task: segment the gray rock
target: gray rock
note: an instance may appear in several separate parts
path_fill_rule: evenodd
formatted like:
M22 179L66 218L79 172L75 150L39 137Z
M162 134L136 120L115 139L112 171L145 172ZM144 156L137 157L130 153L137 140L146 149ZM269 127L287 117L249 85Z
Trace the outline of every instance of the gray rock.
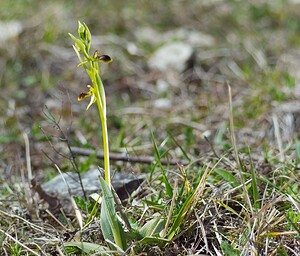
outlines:
M61 175L58 175L54 178L41 186L46 193L61 197L69 197L68 188L66 182L70 189L72 195L83 196L83 193L79 181L77 173L68 172ZM100 174L98 169L93 169L81 174L81 177L86 194L91 194L99 191L100 187L99 180L99 176ZM66 183L64 181L65 178Z
M199 31L184 29L186 28L180 28L175 30L169 31L167 32L164 37L165 41L179 41L187 43L193 47L195 48L200 47L207 47L212 46L216 43L213 37L209 35Z
M210 35L204 33L200 31L192 30L184 28L179 28L174 30L170 30L165 32L161 32L157 31L150 27L141 27L135 31L135 36L138 41L149 43L153 45L165 44L170 42L175 41L186 43L196 48L199 47L204 47L211 46L215 44L215 39Z
M137 40L141 42L145 42L149 43L153 45L161 43L162 35L162 34L150 27L142 27L135 30L135 36Z
M199 31L183 28L179 28L174 30L170 30L165 32L159 32L149 27L143 27L136 30L135 35L138 41L143 42L149 43L155 47L160 46L153 54L151 58L148 60L148 64L151 69L158 70L163 72L169 70L173 70L178 72L182 72L185 68L188 60L192 57L195 50L202 47L209 47L215 44L215 39L210 35L203 33Z
M68 186L72 196L78 196L83 197L83 192L80 185L78 175L77 173L68 172L57 176L48 182L42 185L41 188L50 196L59 200L64 209L68 209L70 206L70 196L68 190ZM115 173L112 179L112 185L119 196L121 200L128 198L131 193L140 185L143 180L144 179L131 174L125 173ZM100 173L98 169L92 169L82 174L81 173L81 177L84 189L87 196L93 193L99 193L101 189L99 179ZM67 187L66 182L68 185Z
M191 45L185 43L177 42L172 42L164 45L157 50L148 61L148 64L151 69L162 71L173 70L179 72L183 72L186 67L187 61L191 58L193 53L193 49Z

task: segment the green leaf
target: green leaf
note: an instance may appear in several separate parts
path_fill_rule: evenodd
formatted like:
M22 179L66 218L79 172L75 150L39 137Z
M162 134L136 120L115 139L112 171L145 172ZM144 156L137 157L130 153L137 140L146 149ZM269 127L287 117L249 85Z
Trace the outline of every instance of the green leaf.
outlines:
M100 223L102 232L105 239L111 241L111 242L115 242L113 233L112 228L110 217L106 204L105 205L104 200L102 200L101 211Z
M125 233L119 221L118 220L117 214L115 209L115 205L113 195L110 189L105 181L101 176L100 179L100 183L103 195L102 200L101 209L100 224L101 228L104 238L108 240L112 243L117 245L117 246L123 250L125 250L127 246L126 243L126 238Z
M240 214L238 213L232 208L226 204L218 200L216 200L214 201L223 207L227 210L231 212L237 216L240 217Z
M146 245L153 244L165 244L171 241L169 239L165 239L165 238L150 236L152 237L145 237L139 242L142 244L148 244Z
M143 238L146 237L152 236L155 234L159 234L164 228L165 224L165 220L164 220L159 217L152 219L146 223L144 225L139 231L139 233Z
M237 256L241 255L239 251L233 248L232 245L227 242L223 240L221 243L221 247L224 253L224 255Z
M69 35L73 40L75 43L75 47L73 47L81 63L83 62L80 56L79 51L81 51L84 55L86 59L90 59L91 58L86 50L86 47L84 43L79 39L74 36L70 33L69 34Z
M236 187L239 186L239 183L235 177L228 171L223 169L217 168L216 167L215 172L218 174L227 181L231 183L232 187Z
M69 35L73 40L75 43L76 48L80 50L82 52L86 51L85 50L85 47L83 42L79 39L74 36L70 33L69 34Z
M65 242L63 245L66 247L75 247L79 249L85 253L89 254L89 255L93 253L100 253L105 255L106 253L108 256L107 252L109 249L103 246L96 244L85 242Z

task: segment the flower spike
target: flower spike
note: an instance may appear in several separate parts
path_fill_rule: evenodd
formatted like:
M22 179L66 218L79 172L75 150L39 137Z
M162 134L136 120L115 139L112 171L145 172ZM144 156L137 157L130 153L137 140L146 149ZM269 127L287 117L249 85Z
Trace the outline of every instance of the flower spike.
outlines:
M88 75L93 85L88 85L88 91L79 94L78 99L80 101L90 96L90 101L87 107L88 110L92 104L96 102L101 123L102 129L102 138L103 144L104 158L105 180L109 188L111 187L110 174L109 153L108 134L107 130L106 109L106 103L104 87L100 75L100 70L99 63L104 62L108 63L112 61L112 58L109 56L100 54L99 51L95 51L93 55L90 54L91 38L91 34L88 27L85 23L78 22L78 38L69 33L74 42L73 48L79 60L78 67L83 67Z

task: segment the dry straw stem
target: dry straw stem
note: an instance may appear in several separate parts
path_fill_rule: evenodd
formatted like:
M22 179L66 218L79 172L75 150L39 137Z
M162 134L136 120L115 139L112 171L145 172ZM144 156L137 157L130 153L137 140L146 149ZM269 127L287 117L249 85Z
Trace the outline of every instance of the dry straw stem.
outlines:
M81 213L72 195L71 190L69 185L66 181L59 167L55 164L56 169L57 169L61 176L65 184L68 188L68 192L70 197L72 206L75 212L76 218L80 227L81 231L83 228L83 218Z
M240 177L240 182L241 180L243 190L243 194L245 198L246 203L247 202L251 212L253 215L253 207L247 191L243 176L241 171L242 169L240 162L236 141L235 133L234 128L233 112L232 99L231 86L228 84L227 83L228 87L229 107L230 115L229 114L230 128L230 132L231 140L233 147L234 152L236 160L236 162L238 166L237 170Z
M280 132L278 118L276 114L273 114L272 117L272 119L274 127L274 133L277 141L279 153L279 158L281 162L282 160L282 163L285 159L284 151L283 149L283 145Z
M176 200L177 191L178 187L178 179L175 179L173 191L173 195L172 198L169 212L166 224L165 223L165 227L161 234L161 237L165 237L167 233L168 228L171 220L175 204Z
M25 145L26 163L27 169L28 178L29 184L32 179L32 172L31 163L30 152L30 148L28 136L26 132L23 132L23 136Z

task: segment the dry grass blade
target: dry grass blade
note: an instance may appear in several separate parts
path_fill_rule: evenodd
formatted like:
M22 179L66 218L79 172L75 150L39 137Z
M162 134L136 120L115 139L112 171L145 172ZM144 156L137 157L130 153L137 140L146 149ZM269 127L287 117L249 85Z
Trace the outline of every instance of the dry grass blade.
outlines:
M82 215L71 193L71 190L69 186L64 177L64 175L62 175L62 173L59 167L55 164L56 169L57 169L61 176L65 184L68 188L68 192L70 197L71 203L72 206L75 212L76 218L80 227L81 231L83 227L83 220Z
M23 136L25 144L26 163L27 169L28 178L29 184L33 177L32 174L31 162L30 153L30 148L28 136L26 132L23 132Z
M11 236L11 235L0 228L0 232L2 233L11 240L13 241L22 247L26 250L34 255L39 256L40 256L40 253L38 253L34 251L24 244L19 241L15 238Z
M161 237L165 237L167 233L168 228L171 220L175 204L177 193L178 183L178 179L175 179L173 190L173 194L170 207L169 212L165 226L164 230L161 233Z
M274 132L277 142L279 153L279 158L281 162L282 160L282 163L285 159L285 157L283 149L283 145L281 137L279 125L278 118L276 114L273 114L272 119L274 128Z
M231 141L232 143L235 156L236 162L238 166L238 171L243 190L243 195L245 198L246 202L247 202L250 209L250 211L253 215L253 208L248 192L246 188L245 183L241 170L242 169L240 161L237 147L235 134L234 127L233 109L232 102L232 98L231 87L228 83L228 89L229 105L229 109L230 113L229 117L230 125L230 131Z

